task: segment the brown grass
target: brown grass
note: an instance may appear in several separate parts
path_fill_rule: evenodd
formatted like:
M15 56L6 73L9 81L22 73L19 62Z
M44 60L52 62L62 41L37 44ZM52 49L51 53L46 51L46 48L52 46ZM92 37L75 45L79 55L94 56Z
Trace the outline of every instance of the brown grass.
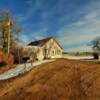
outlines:
M0 73L2 73L12 68L13 67L15 67L14 63L13 65L14 61L14 58L12 54L8 54L3 51L4 50L0 48Z
M100 100L100 65L99 63L97 64L93 62L87 62L70 60L60 59L56 61L51 63L43 64L34 68L33 70L29 72L24 75L5 81L1 81L0 84L0 100Z

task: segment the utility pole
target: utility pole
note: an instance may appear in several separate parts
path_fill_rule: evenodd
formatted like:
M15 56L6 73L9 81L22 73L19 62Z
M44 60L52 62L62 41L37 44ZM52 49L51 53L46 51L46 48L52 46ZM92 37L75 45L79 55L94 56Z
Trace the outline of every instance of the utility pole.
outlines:
M21 61L20 54L20 50L19 46L17 47L18 51L18 62L20 65ZM19 33L17 33L17 42L19 42Z
M2 43L2 46L5 52L9 54L11 52L15 53L13 52L15 52L14 49L17 49L17 46L16 46L19 41L20 40L16 41L15 38L15 34L19 33L21 31L21 27L20 29L16 24L16 22L10 14L11 13L7 10L5 10L1 12L0 15L0 30L2 41L1 39Z
M9 19L7 23L8 25L8 39L7 43L8 41L7 50L8 55L10 52L10 34L11 36L10 31L10 21Z
M6 53L7 52L9 55L10 51L10 35L11 37L10 30L10 26L11 24L10 19L6 19L8 20L2 20L2 27L3 41L3 47Z
M2 34L2 38L1 36L2 40L2 46L5 52L9 54L10 52L10 48L11 42L10 44L11 40L11 30L12 20L10 16L10 14L7 10L3 10L5 11L0 12L0 31Z

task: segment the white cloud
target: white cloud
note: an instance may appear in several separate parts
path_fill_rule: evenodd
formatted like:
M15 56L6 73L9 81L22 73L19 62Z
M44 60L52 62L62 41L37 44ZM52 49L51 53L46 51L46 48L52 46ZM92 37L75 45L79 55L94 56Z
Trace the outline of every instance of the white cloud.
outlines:
M21 15L17 15L19 16L19 20L20 22L24 22L28 20L36 13L38 9L41 9L41 5L39 1L40 0L29 0L24 2L28 5L27 8L27 9L24 14Z
M69 25L68 25L67 21L66 24L63 28L59 29L56 33L57 33L57 36L61 44L63 45L65 51L66 50L90 50L90 49L87 45L87 44L83 46L82 44L82 46L78 45L75 48L75 46L72 48L66 48L69 46L78 44L87 43L91 41L91 40L97 36L100 36L100 5L99 7L100 3L100 0L96 0L95 3L89 4L83 9L78 9L76 16L78 16L78 15L83 13L84 11L84 16L83 14L82 18L75 22ZM34 15L34 13L36 13L38 9L42 9L44 10L43 11L41 15L41 16L43 20L43 22L42 23L41 21L41 26L43 26L43 23L44 23L50 19L50 17L54 16L55 13L59 12L59 10L64 9L62 5L65 3L60 0L59 1L59 2L47 12L46 13L44 9L43 9L43 6L39 0L35 0L37 1L35 2L34 3L30 1L29 2L25 2L29 5L29 9L25 12L27 13L26 16L20 16L21 21L25 21ZM23 44L24 43L29 43L31 41L37 40L47 37L47 34L45 34L48 29L49 29L49 25L45 26L45 28L42 28L40 29L36 32L32 32L32 34L28 36L29 35L25 35L27 34L21 36ZM63 22L67 20L65 19L69 19L69 16L65 14L66 15L62 17L58 20L62 20L59 22Z
M87 9L82 10L86 12L85 13L84 17L80 20L79 20L76 22L75 22L68 26L66 25L61 29L56 33L58 33L58 37L62 45L65 47L67 47L67 45L75 45L80 43L80 44L85 42L89 42L94 38L98 36L100 36L100 8L99 4L100 6L100 1L98 2L94 3L96 4L87 5L89 6L85 8ZM81 49L86 49L86 48L83 48L82 46L78 46L78 47L69 48L68 50L75 50L77 48L80 50ZM86 45L87 49L89 49ZM66 48L64 49L66 50L68 49Z
M31 33L32 40L37 40L42 39L48 36L46 35L48 34L45 34L48 29L46 28L44 28L36 32Z
M20 39L19 37L20 45L24 45L28 43L30 41L29 37L25 34L20 34Z
M79 51L85 52L92 51L92 47L91 49L90 47L86 45L82 45L82 46L74 48L75 49L73 50L73 48L69 48L66 50L64 51L76 51L76 52Z

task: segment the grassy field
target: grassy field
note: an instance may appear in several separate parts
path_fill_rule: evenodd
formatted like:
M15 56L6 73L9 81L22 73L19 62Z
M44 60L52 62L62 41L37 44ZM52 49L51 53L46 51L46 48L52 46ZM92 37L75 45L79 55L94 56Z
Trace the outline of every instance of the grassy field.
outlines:
M0 100L100 100L100 63L94 62L89 62L74 60L59 59L56 61L51 63L43 64L34 68L34 69L27 73L21 76L5 81L0 81Z

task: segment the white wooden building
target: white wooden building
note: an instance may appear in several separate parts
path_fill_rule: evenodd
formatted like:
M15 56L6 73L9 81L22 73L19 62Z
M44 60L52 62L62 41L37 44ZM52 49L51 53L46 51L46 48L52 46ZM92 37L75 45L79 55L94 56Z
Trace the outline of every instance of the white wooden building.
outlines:
M29 57L27 58L32 59L34 57L38 60L48 59L57 58L61 58L62 56L62 48L56 39L52 38L52 37L44 39L38 41L34 41L23 47L23 57Z

